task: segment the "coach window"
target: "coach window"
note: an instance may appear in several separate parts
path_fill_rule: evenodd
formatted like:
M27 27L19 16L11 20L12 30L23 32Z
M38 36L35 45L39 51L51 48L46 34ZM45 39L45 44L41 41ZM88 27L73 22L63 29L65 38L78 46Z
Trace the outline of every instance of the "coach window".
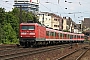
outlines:
M72 34L72 38L73 40L73 36Z
M84 38L84 36L81 36L81 38Z
M70 35L68 37L70 40Z
M77 38L80 38L80 36L77 36Z
M62 38L64 38L64 34L62 34Z
M81 38L81 36L78 37Z
M81 35L80 38L81 40Z
M77 36L76 34L76 38L77 40Z
M74 38L76 38L76 35L74 35Z
M70 35L70 39L73 39L73 35Z
M55 31L55 35L56 37L56 33Z
M75 35L73 35L73 40L75 37Z
M54 32L52 32L51 31L50 36L54 36Z
M53 36L53 32L51 32L51 36Z
M58 38L59 37L59 33L57 33Z
M52 32L52 36L54 36L54 32Z
M62 37L62 33L60 33L60 37Z
M46 31L46 35L49 36L49 31Z
M68 34L67 33L66 38L68 38Z
M50 31L50 36L52 36L52 33Z
M69 38L69 35L67 33L67 38Z
M60 33L58 33L59 39L60 37Z
M81 36L78 37L81 38Z
M63 39L64 35L62 32L62 37Z
M64 34L64 38L67 38L67 34Z
M59 37L62 38L62 33L59 33Z

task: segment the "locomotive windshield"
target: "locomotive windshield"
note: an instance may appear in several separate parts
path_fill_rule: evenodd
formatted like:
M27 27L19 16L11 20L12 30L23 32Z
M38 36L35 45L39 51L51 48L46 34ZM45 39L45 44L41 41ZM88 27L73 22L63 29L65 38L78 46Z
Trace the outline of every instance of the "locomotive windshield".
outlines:
M24 30L34 30L36 28L33 26L21 26L21 29Z

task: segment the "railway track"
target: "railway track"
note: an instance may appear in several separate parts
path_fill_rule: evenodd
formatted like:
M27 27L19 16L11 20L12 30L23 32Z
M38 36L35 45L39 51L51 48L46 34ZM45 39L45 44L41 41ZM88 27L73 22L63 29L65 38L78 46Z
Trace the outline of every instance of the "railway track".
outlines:
M16 48L18 47L14 44L8 44L10 45L4 44L6 45L0 45L0 50L3 50L12 48Z
M72 52L61 57L55 60L80 60L85 53L90 49L90 47L86 46L84 47L83 47Z
M1 60L3 60L8 59L8 60L12 59L19 58L23 56L25 56L37 54L45 52L54 50L62 48L69 47L69 45L60 45L56 46L46 47L43 48L33 49L30 50L30 47L28 51L26 51L20 52L20 51L16 53L11 53L3 55L0 55Z

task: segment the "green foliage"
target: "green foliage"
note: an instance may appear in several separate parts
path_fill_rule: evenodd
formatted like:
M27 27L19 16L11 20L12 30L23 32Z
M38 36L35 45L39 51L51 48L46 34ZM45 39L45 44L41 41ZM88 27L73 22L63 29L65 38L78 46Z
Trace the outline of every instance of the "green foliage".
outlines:
M5 16L5 9L4 8L0 8L0 23L3 24L4 24Z
M19 27L20 21L23 22L27 22L29 20L33 20L34 22L38 22L37 16L30 12L28 12L22 11L21 20L20 19L20 10L16 8L15 7L12 11L8 12L7 11L6 13L4 8L0 8L0 43L9 44L18 43L19 39Z
M8 43L10 43L11 41L11 43L16 41L14 40L17 40L16 32L15 32L10 23L6 24L5 24L3 28L4 32L5 30L5 36L4 34L6 43L8 40Z
M71 31L65 30L62 31L66 32L70 32Z

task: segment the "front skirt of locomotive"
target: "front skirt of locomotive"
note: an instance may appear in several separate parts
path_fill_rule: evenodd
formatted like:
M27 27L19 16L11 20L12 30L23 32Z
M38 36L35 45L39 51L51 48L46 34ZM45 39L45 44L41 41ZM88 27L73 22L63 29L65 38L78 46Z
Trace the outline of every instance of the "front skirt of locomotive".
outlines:
M36 38L20 38L19 41L20 45L23 46L29 46L33 44L36 40Z

